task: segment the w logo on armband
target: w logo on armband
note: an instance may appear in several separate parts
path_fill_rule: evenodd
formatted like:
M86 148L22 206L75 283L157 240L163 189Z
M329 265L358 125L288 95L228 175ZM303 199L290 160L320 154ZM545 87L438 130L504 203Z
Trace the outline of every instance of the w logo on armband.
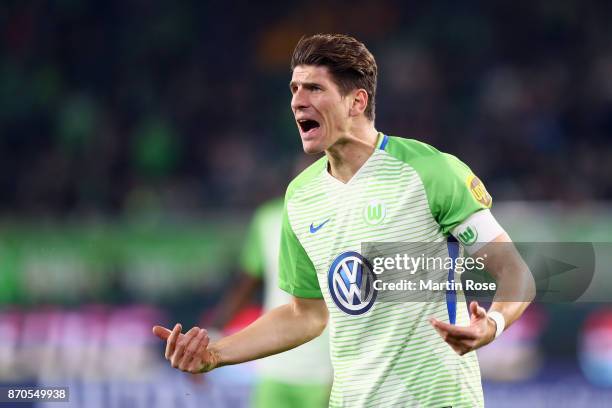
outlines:
M460 242L465 245L469 246L475 243L478 237L478 234L475 229L470 226L468 226L465 230L457 234L457 237Z
M341 254L334 260L328 272L328 280L329 292L334 302L339 309L348 314L353 315L359 315L365 313L370 310L376 300L377 292L374 288L374 282L375 278L369 261L360 254L354 251L350 251Z

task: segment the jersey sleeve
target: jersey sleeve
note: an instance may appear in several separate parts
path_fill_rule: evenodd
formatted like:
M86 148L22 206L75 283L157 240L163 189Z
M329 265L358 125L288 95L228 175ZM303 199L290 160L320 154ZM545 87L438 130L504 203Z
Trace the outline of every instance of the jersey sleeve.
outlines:
M279 285L281 289L297 297L310 298L323 298L314 265L294 232L289 220L287 208L287 202L285 202L283 213L281 232L281 238L279 260Z
M264 270L264 242L262 242L261 225L261 212L257 210L250 224L240 257L240 266L245 273L256 278L262 278Z
M428 171L423 172L422 176L432 213L445 235L450 234L453 230L474 213L490 208L492 204L492 199L481 180L473 174L469 167L454 156L444 153L439 153L426 158Z

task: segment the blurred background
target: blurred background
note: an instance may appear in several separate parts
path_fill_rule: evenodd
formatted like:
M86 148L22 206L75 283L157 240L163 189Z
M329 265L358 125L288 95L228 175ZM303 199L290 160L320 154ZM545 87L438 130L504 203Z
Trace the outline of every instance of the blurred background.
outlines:
M603 1L410 1L323 1L268 3L213 1L164 2L152 0L94 1L60 0L52 1L3 1L0 7L0 384L70 385L72 407L246 406L256 372L251 365L220 369L205 378L193 378L166 367L162 346L150 333L151 324L182 322L184 327L202 323L232 287L238 256L253 210L265 200L282 195L302 146L289 107L290 54L301 35L319 32L341 32L356 36L375 54L379 68L376 127L385 133L418 139L461 158L484 181L495 202L493 211L516 241L611 241L612 231L612 3ZM606 406L612 396L612 306L599 303L535 304L524 318L481 355L487 406Z

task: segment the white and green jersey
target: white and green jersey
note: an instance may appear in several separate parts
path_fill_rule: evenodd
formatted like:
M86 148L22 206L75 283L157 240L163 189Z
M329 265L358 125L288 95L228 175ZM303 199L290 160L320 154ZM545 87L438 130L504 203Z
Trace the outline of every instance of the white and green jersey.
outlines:
M278 263L281 225L283 210L283 199L279 198L268 202L260 206L255 213L242 251L240 263L244 272L250 275L263 280L264 288L264 311L289 303L291 296L279 289ZM258 371L263 378L270 379L287 384L329 386L332 376L332 370L329 355L329 346L328 329L321 336L308 343L286 352L264 358L257 361Z
M476 353L458 356L441 338L428 321L429 317L461 325L469 325L469 315L464 301L460 308L446 302L376 302L374 295L346 303L349 287L339 289L334 276L340 263L358 260L362 242L444 242L475 213L490 208L491 198L467 166L455 158L421 142L379 134L376 150L348 183L344 184L328 173L326 156L313 164L292 181L286 192L280 252L280 287L297 297L324 298L330 313L330 339L334 381L330 402L331 407L483 407L482 387ZM464 233L462 241L471 244L472 239Z

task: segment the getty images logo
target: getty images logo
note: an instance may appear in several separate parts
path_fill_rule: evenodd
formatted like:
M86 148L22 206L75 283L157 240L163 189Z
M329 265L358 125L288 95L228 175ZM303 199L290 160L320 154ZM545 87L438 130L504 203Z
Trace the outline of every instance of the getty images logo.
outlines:
M330 294L337 307L344 312L351 315L359 315L365 313L370 310L376 300L377 292L374 288L374 276L371 265L367 259L357 252L349 251L341 254L334 260L328 272L328 285Z

